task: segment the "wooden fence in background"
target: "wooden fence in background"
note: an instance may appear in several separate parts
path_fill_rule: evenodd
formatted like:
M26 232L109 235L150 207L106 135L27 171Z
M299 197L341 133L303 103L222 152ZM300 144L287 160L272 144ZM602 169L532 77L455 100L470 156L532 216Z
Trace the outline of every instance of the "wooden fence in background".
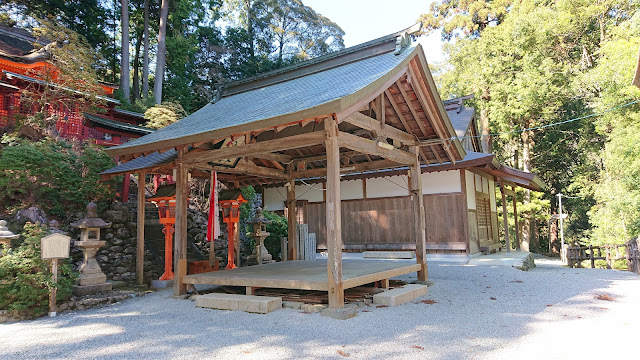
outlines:
M640 274L640 237L637 237L622 245L587 246L567 245L566 252L567 265L571 267L582 267L581 262L589 259L591 268L595 268L595 260L605 260L607 269L611 269L616 260L625 260L629 271Z

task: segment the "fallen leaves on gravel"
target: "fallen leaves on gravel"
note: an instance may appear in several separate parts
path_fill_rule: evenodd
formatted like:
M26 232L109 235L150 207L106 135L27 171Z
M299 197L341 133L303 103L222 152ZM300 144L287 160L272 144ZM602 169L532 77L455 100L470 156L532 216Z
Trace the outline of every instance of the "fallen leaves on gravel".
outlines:
M511 281L511 283L523 283L523 281L519 280L514 280L516 281Z
M412 348L422 350L424 350L424 348L420 346L414 345L410 347Z
M345 357L349 357L350 355L350 354L345 352L342 350L337 350L337 353L342 356Z
M605 294L597 294L595 297L595 299L599 300L608 301L616 301L612 296Z
M498 300L494 297L490 297L490 300Z
M389 306L386 305L380 305L376 306L376 308L385 308Z
M432 304L437 303L437 301L431 299L428 299L424 300L419 301L422 303L429 304L429 305Z

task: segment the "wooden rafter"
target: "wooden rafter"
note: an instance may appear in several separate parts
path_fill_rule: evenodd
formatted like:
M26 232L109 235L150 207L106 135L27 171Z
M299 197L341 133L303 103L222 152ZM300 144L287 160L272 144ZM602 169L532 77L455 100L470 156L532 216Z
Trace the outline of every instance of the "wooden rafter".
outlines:
M382 126L382 120L379 121L363 114L356 112L344 120L345 121L364 129L375 132L378 136L395 139L400 141L406 145L415 145L417 141L414 136L406 132L397 129L391 126Z
M384 92L393 108L399 119L403 125L407 133L410 133L410 129L407 122L398 105L389 90L388 88L385 92ZM422 148L420 148L419 153L421 157L426 164L430 164L430 162L428 158L424 152Z
M184 162L189 164L206 162L224 159L231 159L241 157L253 157L259 155L264 154L307 146L311 146L323 143L325 136L325 131L318 131L316 132L306 133L292 136L237 146L195 153L189 153L184 156Z
M367 154L379 156L402 164L411 164L413 160L413 156L407 152L397 149L388 149L379 147L375 141L356 136L345 132L338 132L338 141L341 147L345 147L355 151Z
M424 124L422 124L418 116L416 111L413 107L410 99L407 92L406 91L402 86L400 82L400 80L399 79L396 83L396 84L404 100L412 115L420 129L423 134L423 136L428 137L428 133Z

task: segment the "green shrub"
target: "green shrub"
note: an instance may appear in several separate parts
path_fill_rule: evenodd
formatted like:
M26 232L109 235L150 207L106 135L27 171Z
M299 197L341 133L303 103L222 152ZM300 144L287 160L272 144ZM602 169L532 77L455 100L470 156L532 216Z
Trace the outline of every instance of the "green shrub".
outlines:
M263 213L264 217L272 221L270 224L267 224L267 231L271 233L265 240L265 246L269 252L274 258L280 257L281 260L283 256L286 256L286 254L280 254L281 250L281 237L288 237L288 221L286 217L277 214L266 210Z
M99 173L113 166L113 161L98 147L87 145L73 145L65 141L45 140L37 142L18 140L3 137L4 146L0 150L0 208L11 209L37 204L48 214L64 219L71 213L83 212L88 201L95 201L103 212L115 196L115 188L112 181L101 181Z
M0 258L0 309L8 310L18 315L27 316L40 316L47 312L48 307L49 287L54 285L51 280L50 266L48 262L41 259L40 244L41 237L47 235L45 228L38 225L27 223L22 234L23 241L18 248L14 249L7 255ZM70 298L72 291L72 287L78 274L73 272L68 260L62 260L59 265L60 276L57 283L57 300L61 301Z

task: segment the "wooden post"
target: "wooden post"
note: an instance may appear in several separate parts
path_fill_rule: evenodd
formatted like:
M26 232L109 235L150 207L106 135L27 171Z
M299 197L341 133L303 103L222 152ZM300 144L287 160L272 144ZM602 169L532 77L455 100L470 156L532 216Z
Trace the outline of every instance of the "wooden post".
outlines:
M338 125L334 118L328 118L323 121L328 134L325 143L327 159L326 219L326 229L328 256L327 265L328 281L329 293L328 291L329 308L340 308L344 307L344 291L342 277L342 249L341 224L340 172L340 167L338 135ZM288 243L292 244L291 237Z
M123 203L128 203L129 199L130 176L130 175L131 174L127 173L124 176L123 181L122 200Z
M289 170L289 174L287 192L288 230L288 258L291 260L297 260L297 216L295 188L295 179L292 174L294 165L290 164Z
M510 254L511 248L511 246L509 236L508 217L506 201L506 192L505 185L504 183L500 181L499 183L501 192L502 199L503 215L503 221L505 236L505 242L506 252ZM517 228L516 231L517 233Z
M52 259L51 262L52 281L53 285L50 290L49 297L49 317L55 317L57 312L56 300L57 294L57 289L56 284L57 286L58 263L58 259Z
M589 245L590 257L591 268L595 268L595 257L594 250L592 245Z
M175 296L186 294L186 285L182 283L182 279L186 274L187 240L187 220L188 198L189 187L188 184L188 169L183 162L183 157L185 153L185 147L178 148L178 156L176 160L176 207L175 211L176 221L175 226L174 267L175 271L173 291ZM181 262L185 263L181 267Z
M520 237L518 223L517 203L517 199L515 195L515 188L516 187L512 186L513 195L512 196L513 209L515 225L515 249L520 252Z
M421 174L419 148L415 146L411 146L409 150L415 157L415 161L410 167L409 171L410 181L410 197L412 198L413 210L414 238L416 246L416 257L417 263L421 265L421 270L417 272L417 281L428 281L428 271L426 259L426 222L424 204L424 198L422 192Z
M144 266L144 256L145 248L144 250L145 210L145 205L146 201L145 196L145 172L141 171L138 176L138 198L137 221L137 236L136 259L136 278L138 286L143 284Z

